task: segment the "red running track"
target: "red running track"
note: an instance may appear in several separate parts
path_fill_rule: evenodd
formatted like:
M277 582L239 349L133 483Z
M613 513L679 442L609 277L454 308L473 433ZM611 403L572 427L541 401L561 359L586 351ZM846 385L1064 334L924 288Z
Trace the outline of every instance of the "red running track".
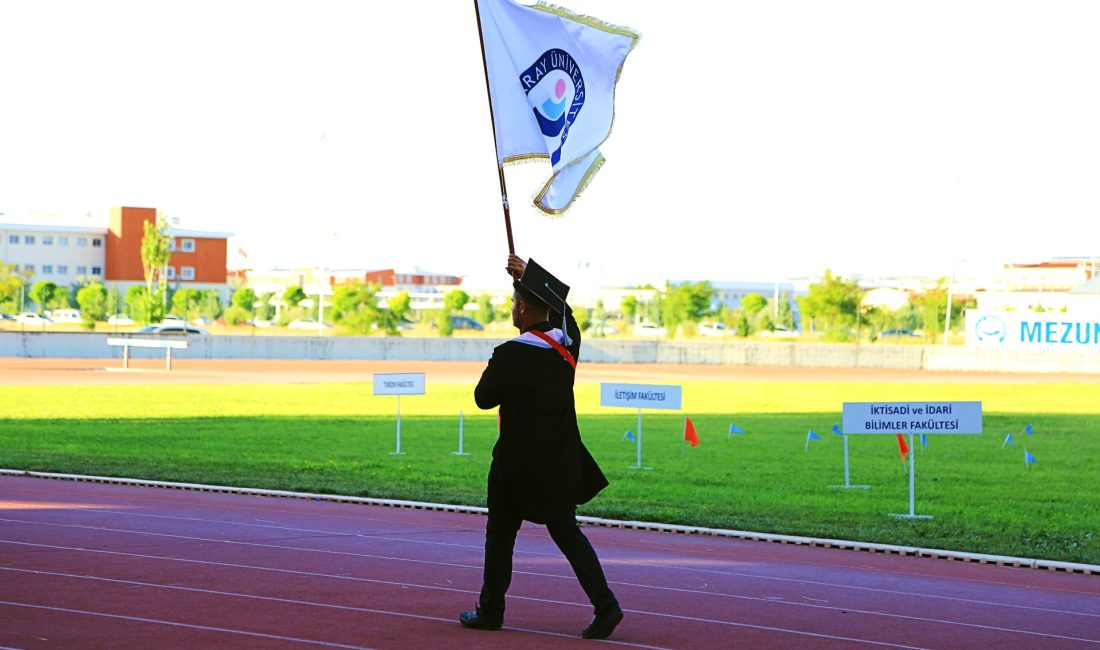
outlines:
M592 615L569 567L542 527L525 526L520 533L504 631L490 632L461 629L456 614L473 606L480 586L484 517L479 515L16 477L0 477L0 647L21 648L566 648L608 644L644 648L1091 648L1100 650L1100 579L1094 576L698 536L593 527L586 528L627 616L609 641L584 641L577 636Z

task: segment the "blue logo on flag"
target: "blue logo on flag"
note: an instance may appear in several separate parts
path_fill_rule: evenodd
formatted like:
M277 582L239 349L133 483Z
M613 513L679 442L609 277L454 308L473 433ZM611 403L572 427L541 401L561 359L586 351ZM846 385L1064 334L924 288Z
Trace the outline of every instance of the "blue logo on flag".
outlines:
M581 70L571 55L563 50L555 48L547 51L520 75L520 80L541 130L547 141L552 165L557 165L570 128L584 105L585 89Z

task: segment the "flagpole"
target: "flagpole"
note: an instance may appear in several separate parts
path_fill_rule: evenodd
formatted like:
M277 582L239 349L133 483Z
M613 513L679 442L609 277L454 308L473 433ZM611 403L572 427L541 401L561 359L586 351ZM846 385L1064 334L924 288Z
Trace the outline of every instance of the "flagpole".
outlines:
M475 14L478 25L479 40L481 49L486 86L494 144L494 152L496 152L496 140L495 119L492 101L483 33L478 0L474 0ZM507 235L509 254L515 255L515 250L510 220L510 210L507 193L503 166L498 159L497 168L501 193L501 199Z

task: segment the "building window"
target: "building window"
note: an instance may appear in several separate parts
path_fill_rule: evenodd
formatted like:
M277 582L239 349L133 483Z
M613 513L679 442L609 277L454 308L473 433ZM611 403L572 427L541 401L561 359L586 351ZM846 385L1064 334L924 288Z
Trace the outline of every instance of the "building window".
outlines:
M173 253L177 251L177 247L176 240L174 239L170 239L169 242L169 251Z
M165 277L169 280L174 280L176 276L175 271L175 266L167 266L165 269Z
M23 268L24 268L24 270L28 272L33 273L35 272L35 266L32 264L25 264Z
M100 276L102 275L102 271L101 267L97 266L92 266L91 271L92 271L92 275L96 276Z
M33 235L25 235L24 238L24 243L30 245L36 244L35 243L35 236Z
M78 265L77 267L76 265L76 272L78 276L82 276L87 274L87 267L82 265Z
M9 235L9 243L12 244L19 244L20 240L20 239L19 235L11 234L13 235Z
M182 239L181 242L181 251L187 253L194 252L196 248L194 239Z
M93 238L92 241L92 246L95 247L102 247L102 238Z
M58 239L58 245L61 246L68 246L69 244L69 240L68 236L59 236Z
M77 245L83 247L87 246L87 238L85 237L78 237L77 240Z
M45 274L53 274L53 266L49 264L44 264L42 268L42 273Z
M42 245L47 246L52 246L54 242L53 237L48 235L44 235L42 241Z
M182 280L195 280L195 271L194 267L185 266L180 268L180 276Z
M68 269L67 265L58 265L57 269L57 273L60 275L67 275L68 273Z

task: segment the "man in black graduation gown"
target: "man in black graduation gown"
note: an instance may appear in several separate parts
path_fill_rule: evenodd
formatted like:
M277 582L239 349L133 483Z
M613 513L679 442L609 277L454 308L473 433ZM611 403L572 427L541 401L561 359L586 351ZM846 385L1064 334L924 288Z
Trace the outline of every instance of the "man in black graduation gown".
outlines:
M465 627L494 630L502 628L506 592L511 582L513 546L523 520L546 525L550 535L569 562L596 613L581 635L585 638L607 638L622 619L622 611L606 580L595 551L576 523L576 505L589 501L609 483L581 440L576 418L573 388L576 361L580 352L581 334L565 299L569 288L532 261L526 262L512 254L508 259L507 270L514 279L512 320L521 335L496 347L475 391L475 401L482 410L499 407L500 429L488 478L488 517L486 533L484 579L476 611L461 613L460 620Z

